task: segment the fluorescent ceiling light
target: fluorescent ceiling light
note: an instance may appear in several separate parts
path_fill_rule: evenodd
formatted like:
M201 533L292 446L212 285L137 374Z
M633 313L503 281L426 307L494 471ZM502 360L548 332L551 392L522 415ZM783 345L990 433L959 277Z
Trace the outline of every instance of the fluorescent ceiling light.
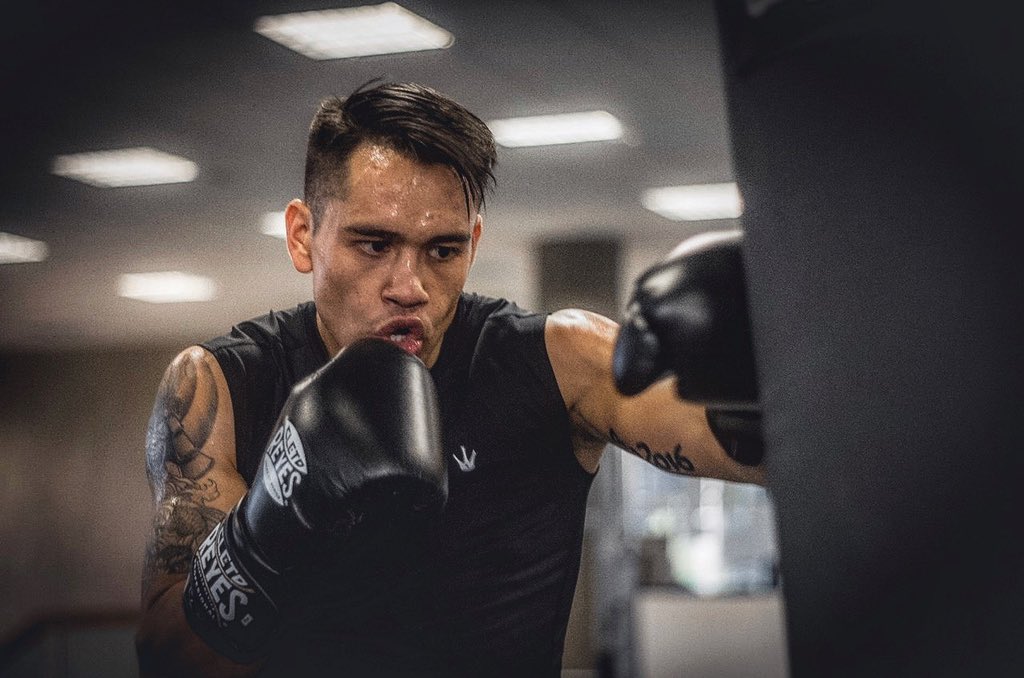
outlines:
M256 22L254 30L268 38L312 59L323 60L448 48L454 41L452 34L395 3L389 2L378 5L260 17Z
M620 138L624 132L619 120L606 111L592 111L553 115L535 116L494 120L488 124L498 144L508 147L538 146L611 140Z
M644 192L641 202L645 208L672 220L683 221L698 221L735 218L741 216L743 209L741 197L736 183L710 184L667 187L650 189Z
M56 156L52 166L52 173L99 187L120 187L189 182L195 179L197 172L197 165L189 160L146 147Z
M44 242L0 231L0 264L34 262L44 261L48 256L48 245Z
M285 217L285 212L282 211L278 212L268 212L264 214L261 220L261 232L266 235L283 239L286 238Z
M118 294L123 297L154 303L209 301L214 298L216 291L216 284L210 278L174 271L120 275L118 285Z

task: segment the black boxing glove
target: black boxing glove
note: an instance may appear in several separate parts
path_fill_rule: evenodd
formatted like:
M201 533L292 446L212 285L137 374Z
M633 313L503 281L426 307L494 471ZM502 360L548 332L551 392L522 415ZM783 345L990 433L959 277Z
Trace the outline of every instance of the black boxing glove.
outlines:
M677 247L670 259L650 268L638 279L616 342L613 360L613 371L617 388L626 395L635 395L671 371L677 378L677 390L682 398L697 402L727 406L756 406L758 396L739 231L707 233L690 238Z
M710 427L730 456L745 464L756 465L762 457L757 381L746 295L741 246L741 231L709 232L688 239L679 245L668 260L649 269L638 279L617 338L613 358L613 373L617 388L625 395L635 395L671 372L677 379L677 390L681 398L705 404Z
M432 380L424 364L388 341L367 338L352 344L318 371L295 386L282 410L249 492L205 540L195 554L183 595L184 612L191 628L215 650L236 662L250 662L263 656L276 629L288 592L287 575L295 568L351 544L362 520L373 522L375 515L386 514L396 522L420 523L441 511L447 497L447 473L441 447L436 397Z

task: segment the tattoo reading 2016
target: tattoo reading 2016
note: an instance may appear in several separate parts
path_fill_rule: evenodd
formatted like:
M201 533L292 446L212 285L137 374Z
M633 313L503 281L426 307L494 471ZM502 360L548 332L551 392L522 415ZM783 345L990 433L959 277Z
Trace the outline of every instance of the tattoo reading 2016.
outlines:
M682 454L682 445L677 443L672 451L660 452L654 451L645 442L639 441L634 445L630 445L623 440L614 429L609 429L609 437L613 444L622 448L667 472L688 475L695 473L695 468L691 460Z

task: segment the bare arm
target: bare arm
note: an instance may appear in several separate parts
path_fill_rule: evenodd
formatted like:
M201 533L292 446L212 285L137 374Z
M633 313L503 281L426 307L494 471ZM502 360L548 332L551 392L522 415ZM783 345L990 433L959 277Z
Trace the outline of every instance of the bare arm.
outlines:
M153 527L145 558L142 587L143 616L137 634L137 647L142 675L159 676L191 675L232 676L251 675L257 667L234 664L213 651L187 626L182 607L182 589L193 555L202 541L248 489L235 466L234 427L230 396L225 379L215 359L203 349L193 346L177 356L163 375L147 431L146 448L147 473L156 506Z
M605 444L612 443L640 457L660 469L678 474L764 484L763 468L740 465L728 456L708 427L703 406L678 400L672 380L664 380L634 397L622 396L615 388L611 368L617 325L607 318L586 311L566 310L549 315L545 331L547 349L558 384L574 425L576 453L582 465L590 471L596 470Z

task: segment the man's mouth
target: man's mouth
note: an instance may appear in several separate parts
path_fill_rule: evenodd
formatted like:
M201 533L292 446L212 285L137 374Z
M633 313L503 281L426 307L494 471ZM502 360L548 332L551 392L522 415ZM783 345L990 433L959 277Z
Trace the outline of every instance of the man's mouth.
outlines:
M422 348L425 333L422 322L417 318L407 318L394 320L386 324L376 332L376 336L389 340L411 355L418 355Z

